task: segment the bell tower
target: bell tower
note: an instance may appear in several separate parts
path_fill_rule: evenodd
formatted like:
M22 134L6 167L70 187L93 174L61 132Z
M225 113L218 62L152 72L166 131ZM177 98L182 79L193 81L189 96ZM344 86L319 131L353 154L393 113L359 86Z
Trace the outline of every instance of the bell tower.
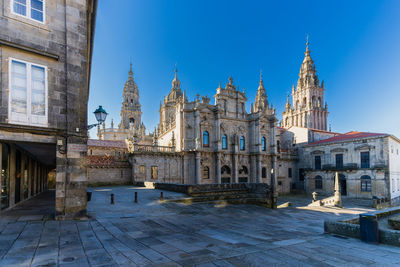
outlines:
M130 63L130 68L128 78L124 86L123 95L123 100L121 110L121 121L119 125L119 130L127 130L132 128L137 129L143 126L141 120L141 115L142 115L140 102L139 101L139 93L137 85L134 80L133 76L132 67L132 63Z
M327 131L327 124L328 108L326 102L324 106L324 93L325 89L323 80L320 84L314 62L310 55L308 36L307 38L306 49L305 56L300 69L298 82L296 88L293 85L292 90L292 99L293 107L289 101L289 96L286 104L281 125L285 128L289 128L293 126L316 129Z

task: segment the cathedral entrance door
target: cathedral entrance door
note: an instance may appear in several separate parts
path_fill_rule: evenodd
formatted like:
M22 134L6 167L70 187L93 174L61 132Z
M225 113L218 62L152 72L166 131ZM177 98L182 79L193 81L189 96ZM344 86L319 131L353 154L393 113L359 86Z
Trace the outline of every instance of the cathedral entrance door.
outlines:
M347 184L345 176L343 174L339 174L339 178L340 188L341 195L346 196L347 194Z

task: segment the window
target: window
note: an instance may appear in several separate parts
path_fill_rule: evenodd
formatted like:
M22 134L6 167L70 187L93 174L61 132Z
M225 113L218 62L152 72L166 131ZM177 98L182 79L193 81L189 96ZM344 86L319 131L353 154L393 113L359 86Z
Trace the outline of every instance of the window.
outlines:
M143 174L145 173L145 167L146 166L142 165L140 167L140 173Z
M230 168L228 166L224 165L221 169L221 173L222 175L227 174L231 174Z
M40 22L44 22L44 1L42 0L12 0L13 6L13 12L19 15L35 20Z
M315 156L315 169L317 170L321 170L321 156Z
M288 177L291 178L292 178L292 168L288 168Z
M362 152L360 153L361 161L361 168L370 168L370 156L369 151L367 152Z
M322 183L322 177L318 175L318 176L315 177L315 189L321 189L323 188Z
M157 179L158 175L158 167L156 166L152 166L151 169L151 178L153 179Z
M278 139L277 142L277 152L280 153L281 151L280 145L280 141Z
M222 136L222 149L227 149L227 136L228 135L224 134Z
M240 139L240 150L243 150L241 151L245 150L245 140L244 136L241 136Z
M265 167L263 167L262 170L262 178L267 178L267 171Z
M206 131L204 131L203 134L203 146L207 146L208 148L209 144L209 133Z
M203 169L203 179L209 179L210 178L209 175L209 167L205 166Z
M366 175L365 175L361 177L361 191L364 192L371 192L371 177Z
M336 161L336 168L338 169L342 169L343 167L343 154L337 154L335 155Z
M239 171L239 175L243 174L246 175L248 174L248 170L246 166L242 166L241 170L240 168Z
M262 151L266 151L266 138L264 137L262 137L261 140Z
M47 71L46 67L32 64L33 63L24 62L17 60L11 58L10 63L9 83L10 81L9 114L9 120L11 123L15 123L39 125L47 125Z

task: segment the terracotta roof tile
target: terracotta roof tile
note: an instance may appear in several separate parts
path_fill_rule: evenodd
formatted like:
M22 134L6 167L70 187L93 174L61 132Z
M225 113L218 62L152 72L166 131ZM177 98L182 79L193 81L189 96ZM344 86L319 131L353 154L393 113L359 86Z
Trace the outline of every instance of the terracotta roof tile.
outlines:
M354 131L352 131L344 134L340 134L336 136L322 140L308 144L308 145L312 145L337 142L343 141L347 141L350 140L367 138L371 137L384 136L389 134L380 133L360 132Z
M104 147L123 148L127 148L125 141L115 140L104 140L92 139L88 139L88 146Z

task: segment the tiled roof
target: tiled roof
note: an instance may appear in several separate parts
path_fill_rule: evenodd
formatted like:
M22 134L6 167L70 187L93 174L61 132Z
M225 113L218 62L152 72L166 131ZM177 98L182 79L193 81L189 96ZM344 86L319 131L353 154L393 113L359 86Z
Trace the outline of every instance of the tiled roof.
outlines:
M121 148L127 148L125 141L115 140L104 140L92 139L88 139L88 143L87 141L88 146L104 147Z
M353 131L352 131L344 134L340 134L336 136L322 140L308 144L308 145L312 145L321 144L338 142L351 140L358 139L369 138L371 137L384 136L389 134L379 133L361 132Z

